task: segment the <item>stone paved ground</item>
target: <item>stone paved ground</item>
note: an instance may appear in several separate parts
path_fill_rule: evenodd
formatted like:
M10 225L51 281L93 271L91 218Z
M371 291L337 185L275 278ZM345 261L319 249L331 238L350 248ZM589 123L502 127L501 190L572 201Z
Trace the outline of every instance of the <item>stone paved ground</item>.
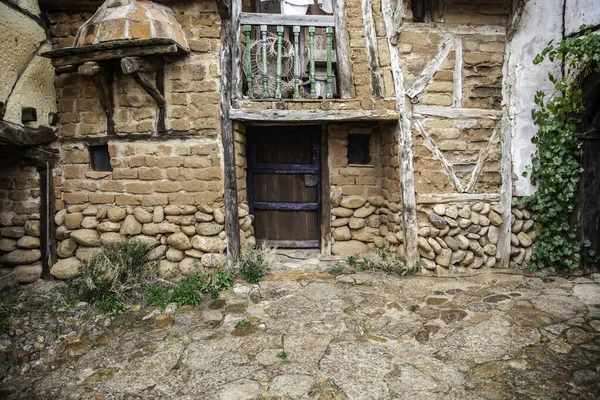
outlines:
M118 317L93 316L72 326L72 331L52 325L31 344L15 349L18 339L3 337L4 362L0 398L51 399L315 399L325 400L348 399L598 399L600 391L600 282L582 278L544 283L540 279L497 273L459 279L412 277L401 279L374 273L335 276L315 271L278 272L256 286L237 286L217 300L206 300L200 310L187 309L160 315L151 309L131 310ZM234 328L241 319L251 322L251 327ZM288 355L288 363L277 356L284 350Z

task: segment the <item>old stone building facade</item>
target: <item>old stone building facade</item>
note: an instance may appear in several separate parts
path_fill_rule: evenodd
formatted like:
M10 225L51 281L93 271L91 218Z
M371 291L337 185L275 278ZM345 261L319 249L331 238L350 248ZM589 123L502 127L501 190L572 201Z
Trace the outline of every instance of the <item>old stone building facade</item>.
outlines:
M0 161L0 265L7 271L18 272L18 280L29 283L45 273L64 280L76 276L79 263L97 254L101 245L134 237L152 243L151 259L160 260L160 274L193 273L224 265L242 249L265 240L280 247L317 248L322 255L349 255L391 245L428 274L462 274L481 268L522 267L528 261L536 238L532 215L517 199L532 190L519 174L531 156L529 111L533 103L532 87L540 87L545 72L532 72L528 65L557 29L551 24L535 26L543 10L567 27L563 35L575 31L573 8L592 8L592 2L570 0L565 12L558 2L487 0L467 1L337 0L330 15L312 6L306 16L260 14L261 2L200 0L134 1L4 0L0 3L3 53L19 52L2 72L2 119L11 130L46 137L33 143L0 142L6 160ZM262 43L279 38L299 60L261 54ZM274 94L272 84L282 91L290 84L289 96ZM37 119L26 119L26 108L37 110Z

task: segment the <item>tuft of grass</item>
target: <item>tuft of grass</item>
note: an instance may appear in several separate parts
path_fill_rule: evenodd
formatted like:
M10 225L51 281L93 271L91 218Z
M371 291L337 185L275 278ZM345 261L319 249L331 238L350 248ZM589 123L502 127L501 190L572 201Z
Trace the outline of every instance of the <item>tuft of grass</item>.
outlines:
M358 255L352 262L360 271L371 270L378 270L390 273L395 273L402 276L413 274L417 271L417 265L411 265L402 257L398 253L397 248L393 247L380 247L375 250L365 255L362 259L358 259Z
M331 266L327 269L327 272L333 275L339 275L344 273L346 268L346 266L344 263L338 262Z
M142 288L146 282L154 278L147 264L146 254L151 248L147 243L134 240L130 240L112 244L104 245L100 254L88 261L82 263L79 269L81 276L72 281L68 291L81 300L100 306L103 311L118 314L127 309L127 303L140 295Z
M187 305L199 307L203 293L207 294L214 298L218 297L220 292L231 288L233 280L232 276L227 269L221 268L217 268L212 275L204 275L200 274L183 277L179 283L169 288L161 284L148 284L145 289L146 304L150 306L156 306L164 310L169 303L174 302L179 306Z
M248 321L243 320L236 323L235 327L236 329L245 328L251 327L251 323Z
M266 275L270 268L275 263L275 248L270 248L264 243L256 249L248 249L242 252L238 258L235 269L238 276L240 276L249 283L258 283L262 277Z

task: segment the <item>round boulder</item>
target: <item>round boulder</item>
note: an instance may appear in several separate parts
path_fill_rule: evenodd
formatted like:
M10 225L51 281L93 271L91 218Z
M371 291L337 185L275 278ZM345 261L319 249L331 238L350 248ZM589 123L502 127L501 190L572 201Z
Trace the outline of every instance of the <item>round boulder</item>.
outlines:
M39 279L42 273L42 268L41 264L37 264L33 265L23 265L15 267L14 272L16 276L17 281L22 284L34 283Z
M70 237L74 240L79 244L84 246L91 247L100 246L100 236L96 230L86 229L79 229L71 233Z
M19 265L23 265L35 263L41 259L41 254L40 250L36 249L26 250L19 249L5 254L0 257L0 263L14 266Z
M58 279L71 279L80 276L79 267L81 263L76 257L71 257L66 259L59 261L52 266L50 271L53 276Z

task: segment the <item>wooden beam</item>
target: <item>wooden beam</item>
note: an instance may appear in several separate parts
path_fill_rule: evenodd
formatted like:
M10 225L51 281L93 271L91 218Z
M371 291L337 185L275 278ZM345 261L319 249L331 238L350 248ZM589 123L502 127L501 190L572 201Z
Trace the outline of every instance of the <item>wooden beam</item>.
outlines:
M442 42L441 40L438 47L438 51L436 55L423 70L420 75L415 81L411 87L407 90L406 95L412 99L421 93L429 83L447 57L450 52L453 48L455 43L454 37L446 37Z
M421 22L404 21L402 28L402 32L426 33L437 34L443 35L446 34L484 36L504 36L506 32L506 27L501 25L480 25L444 24Z
M335 38L337 61L337 80L341 98L346 99L354 97L354 85L353 85L349 52L350 50L350 41L348 32L346 12L345 0L333 0L333 14L335 30Z
M424 140L424 145L431 151L435 158L439 160L442 164L444 173L449 177L452 184L457 192L461 193L465 191L460 181L456 175L452 166L443 154L439 149L431 136L427 131L423 125L421 121L417 120L413 123L417 129L421 134Z
M511 239L511 214L513 190L513 182L512 177L513 173L512 146L512 142L513 126L514 120L511 115L515 99L513 93L513 87L512 83L515 76L515 71L512 62L512 57L511 46L505 46L505 50L503 67L502 92L503 104L502 108L501 135L501 153L500 170L502 182L500 190L500 205L503 209L502 218L503 222L500 228L499 239L497 246L497 250L500 255L500 266L507 269L510 265Z
M140 86L155 100L159 107L166 105L166 100L164 97L150 80L139 72L133 72L132 75L134 79L138 84Z
M87 61L80 65L78 69L78 73L85 76L89 76L96 88L101 105L105 113L107 121L107 134L111 135L115 133L115 123L113 118L114 114L114 96L112 84L112 75L111 71L94 61Z
M24 107L22 108L21 117L21 121L22 123L33 122L37 121L38 118L37 113L37 109L33 107Z
M422 118L427 116L440 117L454 119L486 118L498 120L502 117L502 111L498 110L477 109L471 108L455 108L436 106L431 106L415 105L413 108L413 118Z
M22 159L27 163L35 166L39 168L44 168L48 165L50 166L54 166L58 160L59 157L58 150L47 147L29 147L21 152Z
M241 46L241 28L242 0L232 0L231 11L231 28L229 32L235 40L231 44L230 69L231 75L229 78L232 82L230 101L242 98L242 78L241 57L242 53ZM221 35L225 35L225 30L222 23L222 30Z
M474 168L466 190L466 192L470 193L474 190L480 174L483 167L488 157L491 153L491 150L494 143L495 142L499 126L495 127L485 148L480 151L480 155Z
M224 180L225 220L225 228L227 236L227 256L229 267L233 266L239 255L240 249L240 237L236 167L235 158L235 147L233 129L233 122L230 116L231 100L233 91L232 82L236 82L232 78L234 60L234 48L239 41L239 35L235 35L239 27L238 21L233 19L232 14L232 18L223 20L221 24L221 46L220 61L221 75L220 79L221 91L221 137L223 148ZM241 0L234 0L232 5L234 14L236 9L241 6Z
M394 83L397 109L400 116L397 124L395 133L398 144L398 151L402 196L403 209L402 214L404 233L405 238L404 243L408 263L415 263L419 261L419 254L417 249L418 229L414 183L414 178L411 123L409 117L409 111L407 107L404 86L404 77L400 61L399 49L392 42L396 34L390 0L382 0L382 8L390 56L390 60Z
M231 9L232 5L231 0L216 0L216 2L219 14L221 19L223 20L227 20L231 19Z
M399 39L399 35L402 29L404 14L404 0L397 0L396 6L394 10L393 17L393 21L394 33L391 39L391 43L396 46Z
M164 59L159 56L154 57L150 56L142 58L143 57L134 56L136 57L125 57L121 59L120 63L123 74L128 75L137 72L155 72L164 68Z
M40 245L41 254L42 274L42 279L51 279L50 268L56 261L56 239L54 221L54 192L52 168L51 164L46 164L37 168L40 179Z
M417 204L437 204L444 203L467 202L494 202L500 200L500 195L497 193L488 193L476 194L463 193L459 194L417 194Z
M41 55L51 58L54 67L63 67L71 65L79 65L88 61L100 61L114 59L121 59L125 57L156 55L174 55L186 52L171 40L148 39L143 41L136 40L126 41L118 41L103 43L82 47L74 47L46 52ZM121 43L121 47L116 45Z
M9 122L0 120L0 143L5 142L12 145L23 146L33 146L41 144L46 144L55 141L57 137L53 129L46 127L33 128L19 125Z
M456 37L454 45L455 55L455 63L453 77L453 108L462 108L463 104L463 43L462 38Z
M311 26L316 27L336 27L333 16L321 15L288 15L278 14L256 13L241 13L240 18L240 24L245 25L291 26L302 26L307 27Z
M241 109L232 109L230 115L233 120L246 121L264 121L293 122L301 122L312 121L316 122L339 121L385 120L393 120L398 119L398 113L390 110L356 110L352 111L344 110L281 110L275 110L271 109L254 112L248 112Z
M378 98L384 97L384 86L383 77L379 62L377 38L374 25L371 0L362 0L363 21L365 26L364 29L364 34L366 47L367 57L370 66L371 74L371 83L374 96Z
M331 230L331 188L329 164L329 135L327 125L323 125L321 132L321 214L321 255L331 255L331 247L332 243Z

